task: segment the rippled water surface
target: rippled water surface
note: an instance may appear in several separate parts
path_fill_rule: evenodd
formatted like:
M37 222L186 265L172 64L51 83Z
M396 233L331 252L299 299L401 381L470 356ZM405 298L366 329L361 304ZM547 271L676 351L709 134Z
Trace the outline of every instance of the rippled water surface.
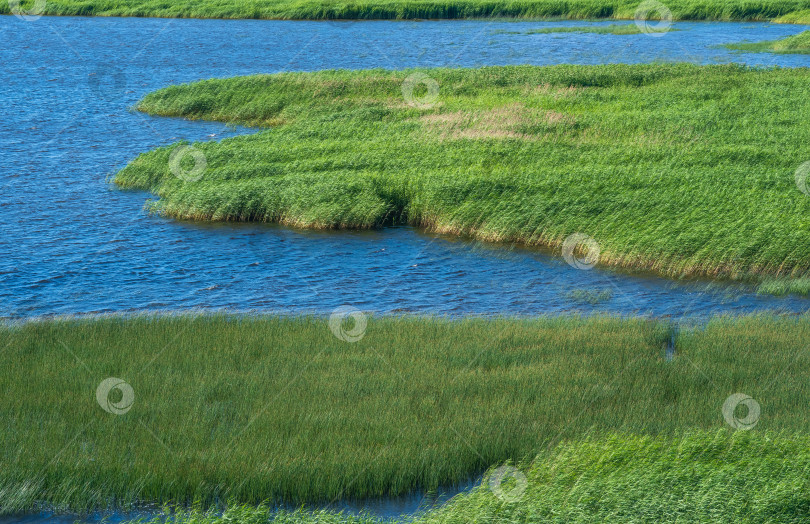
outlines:
M383 312L539 314L574 311L688 315L762 310L805 311L809 299L756 296L750 289L719 284L677 282L600 270L581 271L536 250L489 245L426 234L407 227L368 232L312 232L255 224L201 224L172 221L144 214L143 206L150 194L115 190L106 180L139 152L182 139L211 140L251 131L227 128L221 124L148 117L127 109L147 92L174 83L263 72L349 68L529 64L688 61L706 63L737 61L760 65L808 66L810 55L738 54L714 47L720 43L778 38L805 30L800 26L753 23L682 23L667 35L512 34L550 25L579 25L583 22L503 22L473 21L402 22L292 22L43 17L33 21L0 16L0 94L3 100L0 137L0 316L28 317L37 315L201 308L274 311L327 311L342 304Z

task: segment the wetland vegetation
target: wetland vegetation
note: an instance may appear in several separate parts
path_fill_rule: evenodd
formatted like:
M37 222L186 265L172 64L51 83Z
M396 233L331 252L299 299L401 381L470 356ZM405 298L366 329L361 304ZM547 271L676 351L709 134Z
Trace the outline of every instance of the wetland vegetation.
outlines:
M608 18L619 19L633 19L642 1L576 0L561 3L553 0L523 0L515 2L476 0L350 0L341 2L309 0L240 0L212 1L179 0L169 3L156 0L48 0L42 3L35 0L22 0L18 2L0 2L0 14L12 14L12 5L50 15L79 16L120 16L188 18L293 19L318 20L343 19L445 19L502 17L590 19ZM810 19L810 2L806 0L765 0L754 3L741 0L720 1L714 0L668 0L664 4L675 20L771 20L793 23L807 23ZM649 12L650 17L667 16L656 7Z
M351 344L335 336L325 317L162 316L38 321L0 329L0 388L8 393L0 407L0 511L7 513L29 510L43 501L61 509L85 510L143 502L212 504L218 501L303 503L399 494L461 482L505 461L522 464L559 443L612 434L676 437L687 430L730 431L721 409L728 396L741 390L759 401L762 415L755 430L797 435L810 425L808 381L810 318L749 317L711 320L704 328L677 332L675 359L665 359L665 347L673 333L668 324L654 320L562 317L526 319L371 317L360 340ZM119 389L99 397L100 383L113 376L133 388L126 410L114 412L126 395ZM566 473L547 488L559 491L570 478ZM653 467L648 475L664 475L664 471ZM766 452L761 460L775 468ZM716 475L729 473L725 465Z
M600 317L483 318L375 317L345 325L317 316L167 315L56 319L0 324L0 515L34 511L77 512L168 504L176 524L363 523L376 519L310 510L276 512L273 508L403 494L466 482L488 470L481 485L415 520L422 523L517 522L802 522L810 512L810 387L808 381L810 317L765 316L710 319L705 325L675 324L663 319ZM215 142L174 144L141 154L114 176L119 188L151 191L150 211L176 219L273 222L308 228L373 228L406 223L440 232L557 249L573 234L585 235L599 245L599 263L672 275L759 280L763 293L810 293L810 198L805 178L810 172L808 70L659 64L291 73L211 80L160 89L141 100L136 109L155 115L212 120L264 128L256 134ZM422 0L209 2L136 0L50 0L43 4L46 14L285 19L539 17L631 19L638 5L600 0L503 2ZM669 3L675 19L810 21L808 1L714 2L683 0ZM804 52L810 45L804 32L783 41L742 44L741 50ZM597 305L613 298L611 287L587 287L566 292L571 301ZM532 30L636 35L636 24ZM755 401L755 409L726 411L729 400L743 392ZM504 463L514 474L497 491L490 481ZM0 13L10 13L12 2L0 4Z
M515 66L466 69L331 71L250 76L167 87L146 96L136 108L151 114L269 127L260 133L216 142L172 145L139 155L114 177L118 187L148 190L160 197L151 209L171 217L201 220L255 220L318 228L369 228L405 222L435 231L557 248L574 232L589 236L600 246L599 263L677 276L698 275L747 279L805 277L810 269L810 203L804 178L810 153L810 81L807 69L755 69L739 66L657 65ZM179 156L199 170L193 180L184 179L171 165L178 152L192 151Z

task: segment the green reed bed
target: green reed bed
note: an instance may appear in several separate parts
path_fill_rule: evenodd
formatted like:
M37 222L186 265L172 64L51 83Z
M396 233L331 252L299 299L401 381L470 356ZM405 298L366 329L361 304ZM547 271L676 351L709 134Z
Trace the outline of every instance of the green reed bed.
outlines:
M214 1L177 0L172 2L153 0L48 0L39 4L32 0L22 0L18 2L0 2L0 14L10 14L14 5L51 15L82 16L135 16L139 17L289 19L321 20L338 19L417 19L436 18L445 19L499 17L589 19L601 18L633 19L641 1L577 0L559 2L552 0L523 0L517 1L491 0L356 0L339 1L295 0L236 0ZM714 0L671 0L664 3L675 19L690 20L771 20L804 23L810 20L810 0L764 0L754 3L741 0L720 1ZM662 16L656 8L649 12L651 17Z
M183 153L172 171L172 152L189 144L177 144L141 154L114 177L118 187L149 190L160 197L153 209L168 216L201 220L255 220L318 228L368 228L404 222L442 232L559 248L568 235L582 232L600 245L599 263L676 275L693 274L739 278L802 277L810 270L810 198L798 188L796 172L810 157L810 74L807 69L750 69L740 66L657 65L519 66L391 72L383 70L275 74L206 81L169 87L147 95L136 107L151 114L213 120L271 127L257 134L192 145L205 162Z
M39 501L77 510L144 502L211 503L228 500L254 504L268 501L309 502L402 493L460 482L506 460L526 461L556 442L611 432L670 436L689 428L731 431L722 414L723 403L732 393L745 392L761 404L761 417L754 431L806 432L810 420L808 380L810 319L750 318L712 321L703 331L681 330L674 360L664 359L664 347L671 335L666 325L647 320L603 318L478 319L370 318L363 338L351 344L334 336L326 318L298 318L213 316L44 321L0 329L0 422L0 512L27 510ZM113 376L131 385L134 403L119 388L97 401L98 386Z
M414 520L403 520L422 524L490 522L519 523L537 522L562 523L627 522L725 522L730 523L805 522L810 511L810 438L740 432L689 432L675 438L656 438L627 435L614 435L563 444L538 456L533 462L518 466L521 476L510 473L493 489L487 481L470 493L458 496L445 506ZM175 514L177 524L260 524L273 521L278 524L335 523L370 524L379 520L325 512L272 512L268 508L235 505L224 511L190 510ZM156 518L151 523L162 524L162 519ZM492 470L489 477L495 477L498 470Z
M806 54L810 53L810 31L806 31L782 39L773 41L753 42L744 42L724 45L725 47L734 50L749 52L768 52L780 54Z
M422 519L422 523L525 522L593 523L598 522L800 522L806 520L810 506L810 438L720 432L716 433L693 433L674 439L620 435L567 444L543 454L525 468L525 491L513 502L501 498L486 485L472 494L459 497L450 505ZM518 495L513 484L502 486L502 493Z

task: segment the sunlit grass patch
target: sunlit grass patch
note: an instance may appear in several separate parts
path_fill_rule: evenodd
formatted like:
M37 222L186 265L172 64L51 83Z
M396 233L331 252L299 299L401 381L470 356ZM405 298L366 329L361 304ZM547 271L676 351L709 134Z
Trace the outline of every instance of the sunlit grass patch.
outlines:
M802 520L810 506L807 491L810 485L807 475L810 468L809 438L805 437L718 433L692 433L673 439L618 435L564 444L519 469L525 477L525 489L515 501L506 500L486 484L471 494L459 496L445 507L430 514L419 522L430 523L495 522L573 522L581 523L626 521L639 522L796 522Z
M774 23L797 24L803 24L805 25L810 24L810 9L804 8L799 10L790 12L778 17L773 20Z

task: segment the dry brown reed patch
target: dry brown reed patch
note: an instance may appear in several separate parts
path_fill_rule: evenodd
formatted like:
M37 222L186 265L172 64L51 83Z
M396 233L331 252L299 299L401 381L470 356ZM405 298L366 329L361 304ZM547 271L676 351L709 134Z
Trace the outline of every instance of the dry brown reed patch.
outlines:
M572 126L574 122L573 116L554 111L528 107L519 103L513 103L508 105L487 109L426 114L419 118L422 124L428 129L439 134L442 139L484 139L493 138L497 139L512 138L528 140L537 139L542 137L526 131L537 127L553 129Z

